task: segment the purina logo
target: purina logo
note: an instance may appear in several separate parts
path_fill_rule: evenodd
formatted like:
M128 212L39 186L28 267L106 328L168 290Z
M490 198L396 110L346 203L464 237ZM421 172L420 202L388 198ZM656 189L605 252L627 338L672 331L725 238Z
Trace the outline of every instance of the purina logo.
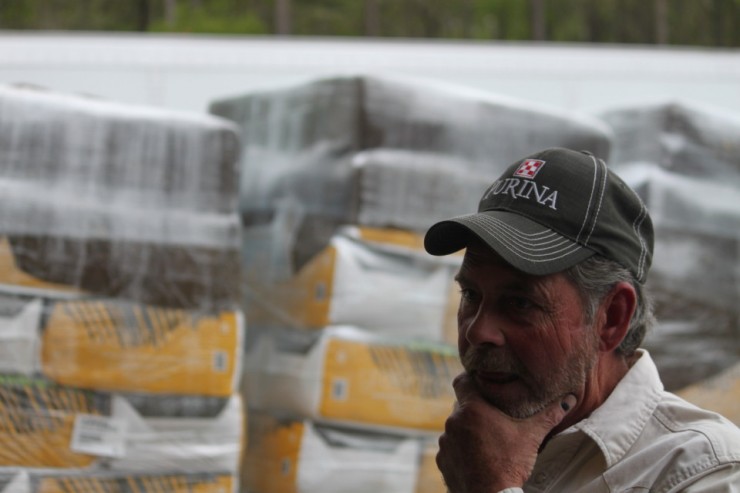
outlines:
M521 163L513 174L516 178L511 177L498 180L491 185L481 201L490 200L499 195L505 196L509 196L515 199L523 198L530 200L534 200L541 205L545 205L557 211L557 204L558 190L551 190L549 186L537 183L533 179L544 166L545 161L534 159L527 159Z
M527 159L520 165L514 173L514 176L522 177L524 178L533 179L543 166L546 162L542 160L531 159Z

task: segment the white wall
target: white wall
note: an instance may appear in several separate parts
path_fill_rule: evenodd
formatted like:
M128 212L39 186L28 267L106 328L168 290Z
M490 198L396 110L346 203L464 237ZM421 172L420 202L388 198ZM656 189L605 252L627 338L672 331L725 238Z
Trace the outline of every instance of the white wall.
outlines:
M724 108L740 113L740 50L719 50L514 43L487 43L396 40L175 36L124 34L18 33L0 33L0 83L31 83L59 91L88 93L119 101L203 112L211 100L258 89L275 87L338 74L367 74L417 77L461 85L564 108L581 110L624 103L677 99Z

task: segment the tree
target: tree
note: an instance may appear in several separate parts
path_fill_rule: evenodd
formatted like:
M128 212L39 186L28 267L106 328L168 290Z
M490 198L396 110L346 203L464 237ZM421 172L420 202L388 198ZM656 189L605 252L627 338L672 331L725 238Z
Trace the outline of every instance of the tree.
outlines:
M292 17L291 0L275 0L275 32L279 35L288 35L292 33Z
M655 42L658 44L668 44L669 40L668 8L667 0L655 0Z
M177 0L164 0L164 20L166 27L173 28L177 23L177 4L178 4Z
M543 41L546 39L545 22L545 0L530 0L531 16L531 26L532 40Z
M150 17L149 14L149 0L138 0L137 5L138 7L137 12L137 16L136 29L139 31L145 32L149 30Z
M380 11L379 0L364 0L364 34L367 36L376 37L380 35Z

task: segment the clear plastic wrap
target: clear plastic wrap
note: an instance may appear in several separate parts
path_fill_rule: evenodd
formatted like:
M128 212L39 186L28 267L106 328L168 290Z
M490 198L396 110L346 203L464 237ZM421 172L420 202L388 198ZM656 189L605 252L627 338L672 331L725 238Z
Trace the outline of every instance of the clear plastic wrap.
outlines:
M209 106L212 113L232 120L241 127L242 161L240 213L247 229L277 222L290 229L275 241L286 240L291 244L276 246L290 255L285 260L296 269L326 246L337 227L347 224L424 232L437 214L463 214L475 207L482 191L511 161L535 150L556 145L589 150L602 157L609 153L609 134L602 122L588 117L556 112L517 101L462 89L386 78L361 76L327 79L279 90L258 92L216 101ZM248 255L246 268L265 269L273 265L251 264ZM417 195L425 200L414 201Z
M0 86L0 234L8 240L17 268L41 280L68 285L102 295L179 308L233 307L239 300L239 221L237 211L239 138L233 125L212 116L170 112L36 90Z
M615 140L611 165L643 198L653 219L656 235L654 260L647 287L656 299L657 328L647 338L646 345L655 359L667 388L675 390L708 377L735 364L740 357L740 314L738 302L740 298L740 115L680 102L605 109L599 116L613 129Z

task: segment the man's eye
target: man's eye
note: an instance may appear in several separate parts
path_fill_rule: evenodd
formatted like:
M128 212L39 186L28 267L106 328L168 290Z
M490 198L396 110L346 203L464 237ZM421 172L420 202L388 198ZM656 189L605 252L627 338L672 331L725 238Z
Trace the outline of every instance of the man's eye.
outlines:
M525 297L517 296L506 296L503 301L505 306L516 311L521 312L527 311L533 309L536 305L532 301Z
M465 288L461 288L460 291L461 299L465 301L470 302L475 301L477 298L477 294L473 291L471 289Z

